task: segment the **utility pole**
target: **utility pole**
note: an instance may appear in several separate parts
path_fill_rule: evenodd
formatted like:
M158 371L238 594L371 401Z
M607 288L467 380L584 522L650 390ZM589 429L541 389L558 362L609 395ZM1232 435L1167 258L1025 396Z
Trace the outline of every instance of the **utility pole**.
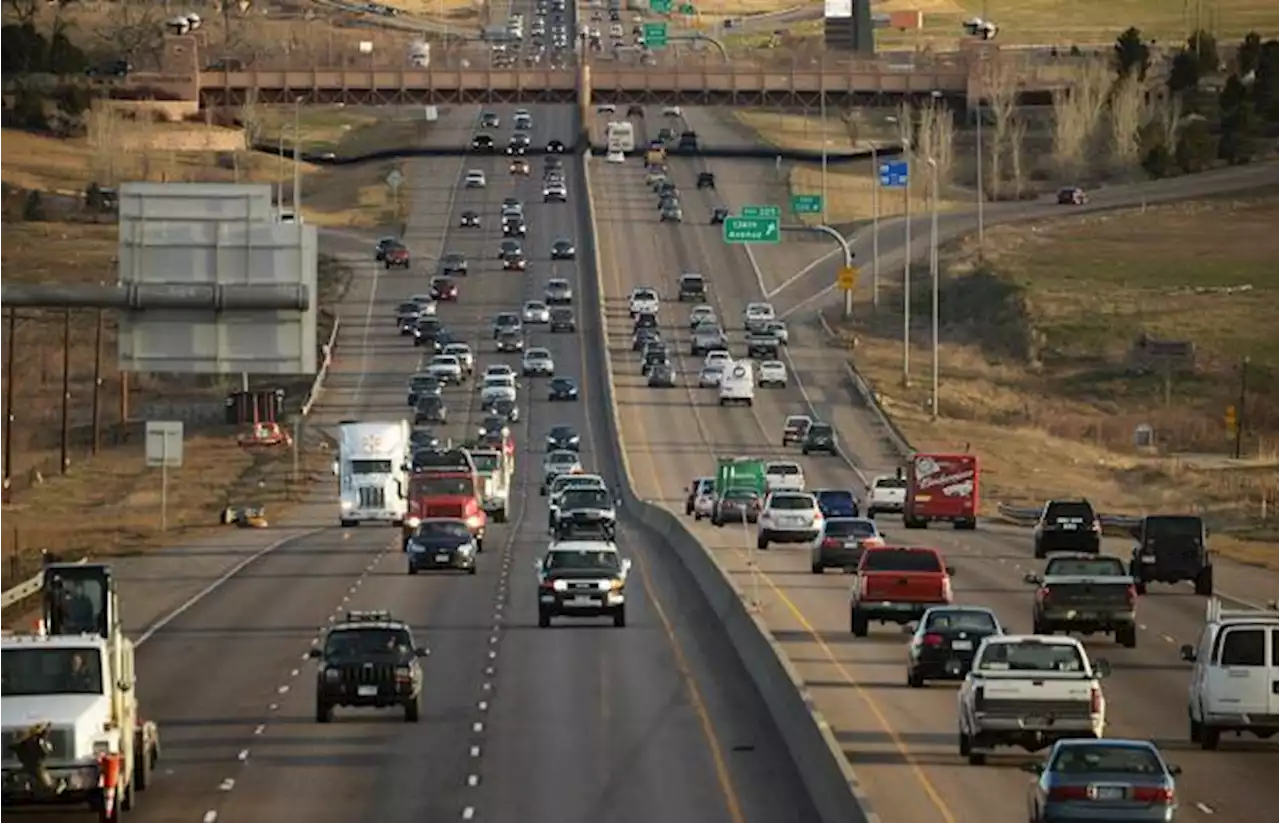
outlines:
M104 340L105 314L104 310L99 308L97 314L97 324L95 336L95 354L92 399L92 454L97 455L101 448L101 410L100 406L102 385L101 371Z
M5 386L5 415L3 445L3 481L6 492L11 491L13 438L15 384L14 380L15 348L15 337L17 318L16 309L11 307L9 311L9 322L6 345Z
M1240 370L1240 391L1238 400L1234 452L1234 459L1240 460L1242 455L1242 441L1246 418L1245 406L1248 387L1248 369L1251 359L1247 356L1242 359Z
M64 309L62 388L60 455L60 471L63 475L67 474L69 467L70 414L70 345L71 323L71 308Z

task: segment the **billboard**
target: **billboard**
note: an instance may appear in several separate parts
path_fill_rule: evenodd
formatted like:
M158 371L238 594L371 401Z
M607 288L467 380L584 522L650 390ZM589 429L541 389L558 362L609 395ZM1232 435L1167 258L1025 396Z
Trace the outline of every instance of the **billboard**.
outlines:
M824 16L827 18L849 18L853 16L853 0L824 0Z

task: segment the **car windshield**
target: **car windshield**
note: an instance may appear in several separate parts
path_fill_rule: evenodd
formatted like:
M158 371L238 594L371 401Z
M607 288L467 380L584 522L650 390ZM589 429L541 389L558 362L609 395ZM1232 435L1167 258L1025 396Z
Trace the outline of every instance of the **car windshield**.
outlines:
M373 656L389 656L401 659L408 658L412 652L412 641L408 631L400 628L385 628L363 627L356 629L340 629L332 631L327 635L323 657L329 662L357 661Z
M799 417L792 417L787 419L785 426L788 428L795 429L808 429L812 422L807 418Z
M824 505L840 505L851 506L855 504L855 498L852 492L843 490L824 490L814 493L819 502Z
M577 463L579 458L575 453L569 452L559 452L548 455L548 461L553 464L558 465L573 465Z
M1083 661L1076 646L1059 643L1019 642L989 644L984 652L978 666L979 670L1000 671L1040 671L1079 672L1084 671Z
M410 479L410 497L456 496L470 496L475 494L475 486L471 477L467 476L443 476L423 475Z
M801 474L801 469L797 464L789 463L769 463L765 474L788 476L792 476Z
M392 460L365 459L350 460L349 465L351 473L355 475L378 474L389 474L392 470Z
M774 495L769 502L769 507L773 509L788 510L811 510L815 506L812 498L806 495Z
M1124 577L1129 574L1124 564L1120 559L1113 557L1090 557L1086 558L1066 557L1051 559L1045 570L1045 576Z
M574 429L568 426L555 426L550 430L549 435L554 438L559 439L568 438L572 437L575 433Z
M548 571L575 570L599 570L614 571L619 570L621 566L617 553L613 551L567 550L559 550L548 553L545 565Z
M901 549L887 549L885 550L870 551L863 555L861 568L865 571L913 572L940 572L944 570L937 554L929 550Z
M892 478L879 478L875 480L875 487L878 489L905 489L907 485L905 478L890 477Z
M878 534L875 524L866 520L851 520L831 519L826 521L825 528L825 535L831 537L850 537L861 538L872 537Z
M471 452L472 459L478 472L485 473L491 473L497 471L500 463L500 458L497 453Z
M1093 512L1090 504L1083 502L1056 502L1049 504L1046 514L1046 519L1050 521L1060 521L1064 520L1071 521L1093 520Z
M3 681L3 694L7 697L65 694L103 694L103 678L100 652L93 648L32 648L28 649L7 649L3 651L0 673Z
M1144 746L1129 746L1074 743L1061 748L1049 767L1049 771L1065 774L1101 774L1164 775L1165 770L1161 761L1153 750Z
M519 325L520 319L515 313L503 313L497 317L496 322L498 326L510 326Z
M552 290L566 290L569 286L568 282L563 280L552 280L548 282L548 288ZM562 244L565 246L569 245L566 241Z
M925 631L940 631L947 630L995 633L998 629L998 624L992 614L986 612L973 610L956 610L954 611L937 611L930 614L925 624Z
M813 425L809 428L808 433L810 437L818 438L825 437L831 437L833 432L832 426L821 424L819 425Z
M449 355L440 355L433 358L432 365L439 366L458 366L459 364L458 360L455 356Z
M567 390L573 388L573 382L567 378L556 378L551 381L551 386L556 389L562 389Z
M425 539L454 538L466 540L471 536L465 521L457 520L442 520L432 521L428 520L419 525L415 531L414 536Z
M561 507L566 510L589 508L599 509L610 507L610 500L607 492L598 488L579 488L567 490L563 495Z

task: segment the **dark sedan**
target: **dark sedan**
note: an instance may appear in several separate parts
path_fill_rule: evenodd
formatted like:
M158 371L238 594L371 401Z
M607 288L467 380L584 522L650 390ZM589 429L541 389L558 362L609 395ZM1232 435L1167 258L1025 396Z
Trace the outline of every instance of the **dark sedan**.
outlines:
M725 491L715 503L711 517L713 525L721 527L728 523L757 523L762 502L759 494L752 489L734 488Z
M546 437L546 448L548 452L562 450L578 451L580 447L580 436L576 429L568 425L555 425L548 433Z
M561 238L554 241L551 248L551 258L554 260L573 260L576 256L576 249L571 240Z
M572 379L564 377L555 377L548 382L548 401L576 401L579 395L579 391L576 384Z
M647 385L651 388L675 388L676 384L676 373L674 368L668 363L661 363L650 370L648 377Z
M457 283L450 278L446 277L437 277L433 279L430 288L430 294L434 300L447 302L458 300L458 288Z
M444 255L440 261L440 268L441 274L445 276L452 275L467 275L469 266L466 257L460 253L452 252Z
M1004 630L995 614L986 608L955 606L928 608L915 628L908 650L907 682L910 686L920 688L929 680L963 680L971 668L976 651L986 637L1003 634Z
M414 409L414 425L431 424L446 424L448 415L446 406L442 397L433 395L425 395L419 397Z
M576 331L576 320L572 309L564 308L553 308L550 313L550 331L553 333L572 333Z
M414 574L426 570L457 570L472 574L476 574L476 561L477 547L467 523L460 519L432 518L421 522L408 537L405 547L408 558L408 574Z
M481 219L479 214L472 210L467 210L462 213L460 217L460 227L465 228L479 228L481 225Z

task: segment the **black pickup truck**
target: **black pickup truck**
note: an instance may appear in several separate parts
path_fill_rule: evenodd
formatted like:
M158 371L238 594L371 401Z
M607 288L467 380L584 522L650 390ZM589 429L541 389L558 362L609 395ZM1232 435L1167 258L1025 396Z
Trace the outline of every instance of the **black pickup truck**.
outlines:
M1213 568L1207 542L1209 530L1198 515L1152 515L1146 517L1131 531L1136 543L1133 549L1129 570L1139 594L1145 594L1148 582L1174 583L1193 580L1197 595L1213 596Z
M1059 631L1091 635L1097 633L1114 634L1118 643L1127 648L1136 647L1136 611L1137 593L1134 581L1121 558L1106 555L1077 554L1057 556L1049 561L1043 574L1027 573L1025 581L1038 586L1033 609L1033 633L1040 635L1050 635Z

